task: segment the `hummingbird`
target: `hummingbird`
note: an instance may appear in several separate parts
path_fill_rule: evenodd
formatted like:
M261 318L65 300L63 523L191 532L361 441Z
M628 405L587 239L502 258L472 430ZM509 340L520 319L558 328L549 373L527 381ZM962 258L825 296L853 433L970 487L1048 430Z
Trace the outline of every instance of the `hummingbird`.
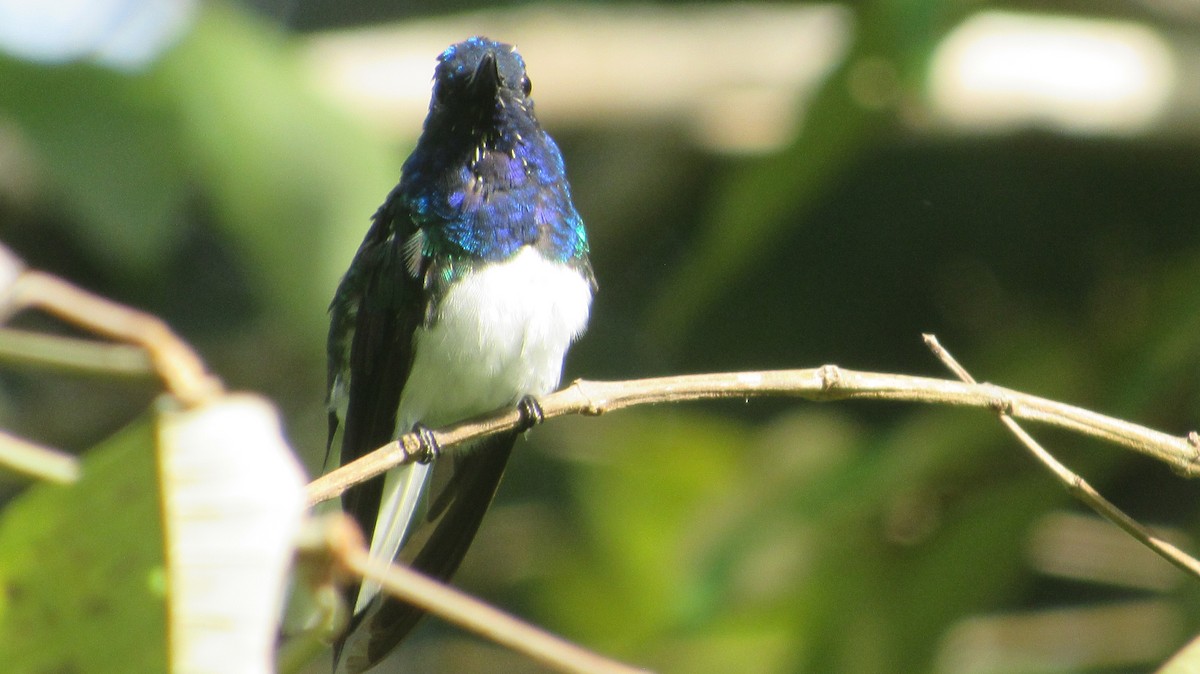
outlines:
M479 36L449 47L437 57L430 108L414 150L403 165L399 182L374 214L371 225L331 303L328 341L329 465L348 463L412 430L425 430L531 400L557 388L567 348L585 331L595 286L584 224L574 205L560 150L536 119L525 63L514 47ZM400 561L432 577L447 581L458 568L492 501L519 431L514 430L441 453L436 447L424 455L438 460L403 465L345 492L341 507L357 520L370 544L371 557ZM399 644L423 614L416 608L381 594L377 584L367 581L346 591L354 610L347 630L334 644L335 673L362 672L374 666Z

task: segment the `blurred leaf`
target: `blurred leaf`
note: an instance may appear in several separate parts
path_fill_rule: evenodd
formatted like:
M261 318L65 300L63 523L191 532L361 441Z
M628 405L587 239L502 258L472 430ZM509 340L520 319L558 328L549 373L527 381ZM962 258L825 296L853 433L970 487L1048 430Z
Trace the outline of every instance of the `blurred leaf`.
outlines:
M694 246L660 288L649 312L649 332L660 346L669 347L678 343L697 316L712 306L731 282L753 271L753 262L791 235L790 231L856 160L892 126L896 109L911 90L944 25L941 16L948 3L936 1L914 3L878 0L859 7L854 47L838 70L831 75L805 115L798 138L787 150L731 170L726 180L718 184Z
M868 434L833 410L802 408L757 431L711 416L674 411L624 413L619 420L588 420L589 432L559 436L580 456L603 457L578 472L572 507L581 514L577 540L543 555L553 587L540 598L541 611L573 638L632 661L680 671L835 671L858 672L927 671L942 634L956 621L1017 591L1026 581L1023 542L1032 518L1068 497L1051 478L1031 468L997 478L994 466L1024 463L1018 449L1002 454L1002 432L986 415L932 410L916 415L882 439Z
M0 659L6 672L87 672L91 674L166 671L166 641L161 519L151 423L145 417L86 454L81 481L72 486L35 485L0 513Z
M233 238L264 286L256 290L272 300L267 307L280 310L310 329L325 325L325 309L333 288L365 232L369 218L397 179L400 154L319 99L304 79L299 44L275 28L223 3L208 3L202 6L194 31L161 61L155 72L156 82L177 107L181 130L177 141L205 186L226 233ZM313 330L305 334L323 335L323 330Z
M162 253L179 233L172 216L176 215L186 188L184 161L177 151L178 126L169 103L146 76L127 76L92 65L44 66L0 56L0 113L10 117L36 148L38 163L49 175L51 196L72 223L78 223L75 233L114 267L144 271L155 268Z
M222 396L185 408L159 404L158 435L167 544L171 658L172 672L233 672L264 674L271 671L279 630L278 620L297 537L306 509L303 487L307 479L283 437L276 407L264 398L249 393Z
M584 440L587 446L603 447L604 465L579 474L573 496L586 528L585 545L565 550L561 565L551 573L561 585L543 606L572 634L598 646L621 644L627 649L644 640L652 640L684 620L707 591L692 551L698 537L703 538L707 511L722 501L721 494L732 483L728 473L737 469L732 449L738 440L735 426L718 421L668 415L624 414L619 425L595 424Z
M47 173L51 199L60 204L87 250L98 252L109 267L144 274L161 272L188 230L184 218L210 212L246 261L255 295L267 299L262 306L299 321L316 340L322 334L328 297L367 227L369 218L397 178L401 154L320 99L305 79L300 42L243 10L223 3L201 5L191 31L146 72L130 76L91 65L40 66L0 57L0 110L30 142L37 160Z

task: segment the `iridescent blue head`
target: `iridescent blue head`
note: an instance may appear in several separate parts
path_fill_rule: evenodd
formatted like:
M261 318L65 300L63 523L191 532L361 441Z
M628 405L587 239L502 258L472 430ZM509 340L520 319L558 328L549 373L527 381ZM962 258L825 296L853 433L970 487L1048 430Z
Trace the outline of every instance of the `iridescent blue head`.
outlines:
M421 232L422 252L428 256L493 260L504 259L526 245L535 246L550 258L586 264L587 242L582 222L573 205L559 149L535 118L524 61L512 46L477 36L447 48L438 58L429 113L416 148L406 163L399 190Z
M487 127L489 113L502 111L510 105L520 107L532 115L532 102L529 98L531 83L525 72L525 63L514 46L493 41L480 37L475 37L451 46L438 57L429 122L451 122L481 114L484 116L476 120L483 127Z

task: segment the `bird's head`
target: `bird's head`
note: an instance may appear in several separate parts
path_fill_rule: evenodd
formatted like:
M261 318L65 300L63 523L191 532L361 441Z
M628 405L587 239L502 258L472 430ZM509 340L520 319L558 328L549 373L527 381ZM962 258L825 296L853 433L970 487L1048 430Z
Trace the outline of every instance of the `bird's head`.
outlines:
M585 246L580 219L570 201L570 193L558 147L536 122L524 61L512 46L476 36L447 48L438 58L430 110L416 147L404 166L399 192L410 208L410 216L423 232L422 246L429 250L456 249L471 255L501 257L540 238L551 223L571 228L572 252Z
M491 136L504 133L511 124L520 133L522 127L533 122L533 104L530 98L531 84L525 70L524 61L513 46L480 37L473 37L449 47L439 56L434 78L433 97L426 125L428 131Z

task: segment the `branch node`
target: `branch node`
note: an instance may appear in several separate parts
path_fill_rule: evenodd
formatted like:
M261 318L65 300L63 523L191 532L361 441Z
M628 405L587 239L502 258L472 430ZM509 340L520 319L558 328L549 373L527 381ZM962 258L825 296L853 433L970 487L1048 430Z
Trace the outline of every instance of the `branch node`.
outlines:
M1180 456L1177 461L1171 464L1172 470L1178 475L1188 478L1193 478L1200 475L1200 434L1196 431L1190 431L1186 436L1186 441L1191 451L1188 456Z
M837 365L827 364L819 367L818 375L821 382L821 388L824 393L840 387L842 383L842 374L840 369Z
M1066 483L1068 491L1074 496L1078 497L1083 493L1087 491L1086 484L1087 484L1079 474L1072 473L1069 479Z
M405 465L418 462L425 453L424 446L420 437L415 437L411 433L400 436L397 440L382 448L390 451L392 445L397 445L403 456L401 460L395 465ZM376 474L380 474L384 471L380 471Z
M572 382L571 387L575 388L586 401L586 406L579 412L586 416L599 416L603 414L604 410L602 404L596 402L584 389L585 379L577 379Z
M996 397L988 402L988 408L1003 416L1013 416L1014 410L1014 403L1010 398L1004 397Z
M339 511L311 519L301 530L297 544L297 555L300 560L306 562L305 572L315 584L341 582L350 579L357 579L358 575L345 563L347 553L365 547L366 543L361 530L351 517Z

